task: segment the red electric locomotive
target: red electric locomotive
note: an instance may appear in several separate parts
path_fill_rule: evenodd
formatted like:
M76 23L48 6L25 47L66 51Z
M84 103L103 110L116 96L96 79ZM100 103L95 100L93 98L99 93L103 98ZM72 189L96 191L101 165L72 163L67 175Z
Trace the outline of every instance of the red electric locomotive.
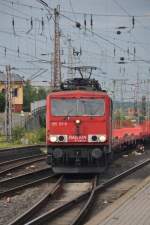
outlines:
M48 158L48 162L52 167L53 171L56 173L98 173L104 171L108 164L109 159L111 155L112 126L112 102L106 91L102 90L98 82L94 78L93 80L80 78L76 78L71 80L68 80L61 85L61 90L50 93L47 97L46 108L46 121Z

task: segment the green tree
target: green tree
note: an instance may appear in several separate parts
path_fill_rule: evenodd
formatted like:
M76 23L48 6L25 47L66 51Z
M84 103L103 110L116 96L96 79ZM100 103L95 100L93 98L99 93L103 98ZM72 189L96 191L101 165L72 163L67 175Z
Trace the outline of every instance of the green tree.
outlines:
M25 83L23 93L23 109L25 112L29 112L30 110L30 103L35 101L38 100L38 96L35 88L31 85L29 80L28 79Z
M45 91L45 89L41 87L40 89L39 87L38 94L38 100L40 100L45 99L47 95L47 91Z
M32 87L30 83L30 81L26 81L24 86L23 93L23 110L26 111L30 111L30 102L32 101L31 97L32 99Z
M37 90L36 88L31 85L29 80L25 82L24 89L24 95L23 100L24 98L23 103L24 101L23 106L23 110L27 112L31 111L30 110L30 106L31 102L37 101L40 100L45 99L47 95L47 91L43 88L42 87Z
M4 93L0 93L0 112L4 112L5 110L5 94Z

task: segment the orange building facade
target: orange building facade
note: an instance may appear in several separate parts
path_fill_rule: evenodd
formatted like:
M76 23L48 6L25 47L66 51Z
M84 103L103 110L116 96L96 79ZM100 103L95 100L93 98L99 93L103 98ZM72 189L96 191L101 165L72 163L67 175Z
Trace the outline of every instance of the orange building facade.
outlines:
M11 85L12 101L12 106L13 112L21 112L23 108L23 83L24 83L22 78L17 74L11 74ZM2 72L0 72L0 92L5 93L6 89L6 77L4 73Z

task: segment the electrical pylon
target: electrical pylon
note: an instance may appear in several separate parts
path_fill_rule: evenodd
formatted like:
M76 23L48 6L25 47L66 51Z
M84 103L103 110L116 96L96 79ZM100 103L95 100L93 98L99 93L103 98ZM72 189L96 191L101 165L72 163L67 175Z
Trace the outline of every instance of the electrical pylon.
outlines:
M53 87L56 88L60 87L61 79L61 68L60 51L60 31L59 27L60 11L60 7L58 4L57 8L54 9L54 66L53 83Z

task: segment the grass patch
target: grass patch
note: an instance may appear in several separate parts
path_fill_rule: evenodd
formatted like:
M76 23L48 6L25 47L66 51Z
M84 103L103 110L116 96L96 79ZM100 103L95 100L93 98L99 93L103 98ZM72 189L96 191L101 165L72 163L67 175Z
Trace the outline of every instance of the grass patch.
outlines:
M45 143L45 141L46 133L45 128L40 128L40 129L28 132L25 132L24 139L27 140L28 144L36 144Z
M18 147L22 147L23 145L24 144L19 144L12 142L8 142L4 137L0 137L0 150L6 148Z
M4 136L0 135L0 149L7 148L17 147L21 147L26 145L39 144L45 143L45 141L46 133L45 128L41 128L37 130L30 131L26 131L24 128L16 127L12 132L13 137L11 142L8 142Z

